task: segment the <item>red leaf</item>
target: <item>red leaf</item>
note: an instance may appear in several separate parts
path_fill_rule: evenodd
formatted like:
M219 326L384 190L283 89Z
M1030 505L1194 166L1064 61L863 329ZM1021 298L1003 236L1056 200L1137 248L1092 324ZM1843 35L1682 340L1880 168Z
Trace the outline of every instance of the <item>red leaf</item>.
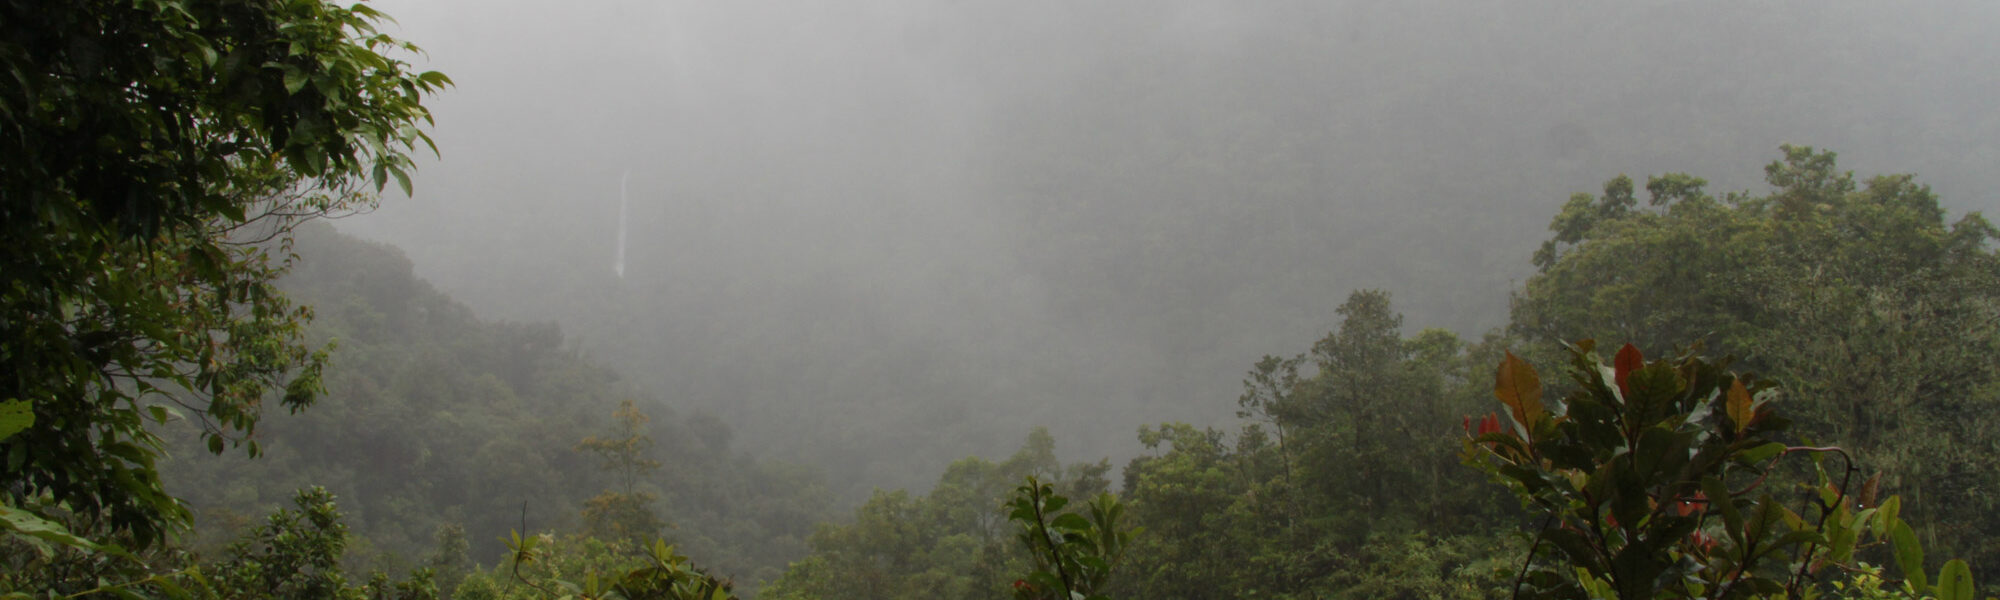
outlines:
M1628 343L1621 348L1614 358L1615 381L1622 395L1630 396L1628 380L1631 373L1644 367L1644 358L1641 352L1633 344Z
M1542 387L1534 368L1508 351L1496 374L1495 395L1504 404L1510 408L1515 421L1522 429L1522 438L1532 437L1535 426L1547 413L1541 401Z
M1689 534L1686 539L1692 547L1699 550L1702 554L1706 554L1712 551L1716 544L1716 540L1702 531L1697 530Z
M1681 498L1675 502L1675 509L1678 516L1687 516L1693 514L1706 508L1708 502L1705 496L1702 492L1697 491L1693 496Z

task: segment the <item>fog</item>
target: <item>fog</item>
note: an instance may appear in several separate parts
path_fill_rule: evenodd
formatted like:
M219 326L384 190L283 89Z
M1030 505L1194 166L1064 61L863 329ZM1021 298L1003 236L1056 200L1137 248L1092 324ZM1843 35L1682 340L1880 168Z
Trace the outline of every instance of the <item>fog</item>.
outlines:
M822 467L847 499L874 487L923 487L952 458L1007 453L1035 425L1050 427L1067 458L1128 457L1138 425L1170 419L1217 426L1232 418L1243 372L1262 354L1297 354L1336 323L1334 310L1354 288L1389 289L1411 329L1443 326L1473 339L1505 321L1509 290L1532 272L1529 257L1561 202L1614 176L1685 172L1710 179L1712 191L1763 190L1761 168L1784 142L1834 149L1856 173L1915 172L1955 211L1995 211L2000 187L2000 71L2000 5L1980 2L1066 2L381 1L391 32L426 48L421 65L449 73L458 87L432 101L441 158L420 161L414 198L385 197L376 213L339 222L340 229L403 247L423 276L490 318L559 322L576 351L613 366L672 410L710 412L731 426L739 449ZM621 177L628 174L629 228L618 274Z

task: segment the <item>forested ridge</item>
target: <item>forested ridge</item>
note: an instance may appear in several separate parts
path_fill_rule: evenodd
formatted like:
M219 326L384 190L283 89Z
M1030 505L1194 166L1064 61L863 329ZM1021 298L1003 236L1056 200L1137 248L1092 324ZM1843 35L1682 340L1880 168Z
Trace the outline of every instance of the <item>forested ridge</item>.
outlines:
M484 321L412 274L409 261L393 248L354 239L321 225L299 232L296 249L305 258L280 284L290 297L316 308L310 339L336 344L325 380L330 400L310 411L267 417L259 432L265 452L257 458L205 456L192 439L177 445L161 470L171 492L186 499L202 518L200 527L220 538L289 501L294 489L321 485L338 497L363 564L395 571L420 564L434 553L439 529L456 530L467 545L466 560L489 565L507 553L500 541L512 530L581 531L586 500L618 485L615 476L579 444L587 438L611 434L620 402L630 400L648 418L637 432L650 440L649 457L661 463L642 486L659 497L652 507L681 548L722 571L755 582L800 554L813 525L831 515L824 480L806 468L755 460L733 447L731 430L711 416L682 412L580 355L553 325Z

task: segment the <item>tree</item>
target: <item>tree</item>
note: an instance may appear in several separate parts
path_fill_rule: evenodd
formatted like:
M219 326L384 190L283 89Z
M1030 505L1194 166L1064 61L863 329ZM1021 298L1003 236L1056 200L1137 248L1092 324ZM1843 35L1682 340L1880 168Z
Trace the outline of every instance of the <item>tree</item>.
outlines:
M1346 509L1357 516L1345 531L1358 540L1374 529L1426 523L1435 531L1448 525L1443 508L1457 482L1448 482L1439 474L1455 463L1450 432L1433 424L1463 411L1461 366L1467 346L1452 332L1432 329L1408 339L1402 335L1403 316L1393 310L1387 291L1358 289L1335 312L1342 317L1339 328L1320 339L1306 356L1316 372L1298 384L1294 402L1300 406L1289 423L1302 456L1300 485L1314 513L1331 514ZM1388 517L1388 507L1423 508Z
M1497 511L1477 482L1458 476L1457 444L1449 428L1437 425L1472 407L1463 365L1479 353L1448 331L1430 329L1406 339L1386 291L1357 290L1337 309L1341 325L1295 358L1264 357L1245 375L1238 416L1253 420L1230 440L1223 431L1176 424L1140 428L1139 441L1155 454L1132 459L1124 471L1124 499L1130 503L1133 520L1151 531L1132 546L1129 586L1136 596L1380 597L1384 595L1464 595L1476 592L1479 578L1456 572L1474 560Z
M300 490L293 501L299 510L281 509L269 517L265 525L254 529L228 549L224 560L208 567L210 577L191 577L200 597L220 599L351 600L436 600L439 593L430 568L416 569L407 581L391 583L386 574L374 572L365 586L350 586L340 564L348 542L348 532L331 494L319 487ZM178 591L168 587L167 596L182 595Z
M1554 234L1534 257L1538 272L1515 299L1510 332L1538 344L1525 350L1530 359L1559 359L1558 343L1568 338L1628 339L1647 353L1667 353L1675 344L1704 339L1715 350L1743 357L1742 366L1784 382L1783 392L1795 400L1801 433L1841 441L1870 470L1882 472L1888 488L1909 495L1922 523L1956 525L1924 532L1984 569L2000 568L1999 504L1989 492L2000 458L1978 450L2000 420L2000 371L1991 357L2000 352L2000 255L1992 246L2000 232L1976 213L1949 222L1934 193L1907 174L1860 179L1838 168L1833 153L1786 145L1781 158L1765 167L1771 193L1710 196L1699 178L1678 174L1648 178L1646 206L1640 206L1631 180L1622 176L1607 183L1601 196L1578 194L1549 225Z
M9 82L0 91L0 283L0 403L30 415L23 430L0 441L0 496L7 506L49 515L70 514L85 526L123 534L141 548L188 521L187 511L163 491L154 468L161 442L144 427L174 418L176 403L203 427L210 452L245 443L256 454L255 425L268 395L292 411L313 403L327 354L304 345L301 327L311 312L292 305L271 284L291 260L284 238L303 219L365 208L392 177L407 192L411 150L431 140L418 128L431 120L420 99L450 84L443 74L415 71L392 53L416 49L373 29L384 16L362 4L345 8L317 1L82 0L0 3L0 66Z
M1390 475L1379 468L1396 450L1389 445L1389 434L1398 433L1386 420L1413 411L1392 404L1421 400L1405 385L1413 380L1402 367L1407 355L1401 333L1403 317L1391 309L1389 293L1379 290L1357 290L1335 311L1343 318L1339 330L1319 340L1310 353L1320 372L1313 379L1305 426L1318 428L1325 439L1314 447L1323 473L1332 473L1330 461L1347 462L1355 480L1367 482L1366 489L1356 490L1352 481L1327 482L1329 490L1358 491L1359 508L1366 510L1385 503Z
M637 408L633 400L628 398L621 401L619 408L614 412L616 437L604 438L590 436L579 442L575 449L596 454L602 459L602 468L615 474L619 483L619 489L606 491L585 501L584 515L590 534L612 540L642 545L651 540L667 525L651 508L658 496L636 488L644 476L660 467L659 461L649 458L653 440L645 431L649 418Z

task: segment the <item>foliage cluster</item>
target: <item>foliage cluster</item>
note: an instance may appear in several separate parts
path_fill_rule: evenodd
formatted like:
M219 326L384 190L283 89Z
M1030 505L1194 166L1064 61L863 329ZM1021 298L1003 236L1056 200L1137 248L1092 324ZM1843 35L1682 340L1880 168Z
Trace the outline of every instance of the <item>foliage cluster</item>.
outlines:
M1892 540L1906 592L1959 600L1974 599L1970 568L1961 560L1945 562L1935 586L1928 585L1922 549L1909 525L1899 518L1900 499L1892 496L1878 505L1873 485L1852 480L1853 460L1839 447L1788 446L1774 439L1790 424L1769 403L1771 386L1690 353L1678 359L1647 362L1636 346L1625 344L1610 366L1602 363L1587 339L1572 347L1569 373L1577 387L1559 402L1545 403L1538 374L1525 362L1509 353L1496 372L1495 394L1508 410L1507 427L1486 427L1466 440L1467 460L1510 488L1536 513L1546 516L1514 584L1513 598L1811 598L1857 586L1879 592L1878 573L1857 560L1857 551ZM1838 455L1845 467L1836 486L1821 469L1819 485L1785 486L1780 460L1804 454L1820 466L1825 455ZM1843 580L1841 586L1821 585L1826 571ZM1807 510L1795 511L1786 504L1795 500Z
M0 573L0 596L8 599L102 597L140 598L153 597L175 600L437 600L441 597L431 568L414 569L405 581L393 581L381 571L372 572L365 583L351 584L340 562L350 540L332 495L319 487L297 491L291 508L276 510L263 525L248 529L212 561L175 549L152 549L136 553L72 536L37 547L36 559Z
M1775 382L1798 422L1795 431L1805 438L1838 442L1870 473L1881 473L1884 490L1908 496L1922 537L1986 570L2000 569L2000 505L1986 492L2000 468L2000 455L1985 451L2000 407L2000 334L2000 253L1995 250L1996 229L1975 212L1951 222L1934 194L1908 174L1859 179L1838 167L1833 153L1785 145L1782 157L1765 168L1771 194L1709 196L1699 178L1676 173L1647 179L1645 206L1641 206L1631 179L1621 176L1605 184L1603 195L1578 194L1551 221L1552 237L1534 257L1539 271L1516 296L1510 333L1521 340L1527 358L1543 364L1564 363L1564 339L1628 339L1647 354L1669 354L1675 345L1697 339Z
M1132 539L1139 531L1125 526L1122 517L1126 508L1110 493L1100 493L1088 502L1087 510L1062 512L1069 502L1068 498L1054 492L1054 486L1030 475L1002 508L1020 528L1017 538L1033 558L1035 569L1024 578L1013 582L1015 597L1021 600L1108 600L1113 575Z
M341 7L321 2L92 1L0 4L0 67L9 82L0 99L0 220L0 368L0 402L33 415L29 426L0 442L0 486L7 506L42 514L68 513L90 529L124 535L134 547L150 547L190 515L165 492L154 468L162 445L145 427L179 415L175 403L201 424L209 452L250 441L267 393L293 411L313 403L326 355L302 341L308 311L289 302L273 285L289 258L285 247L244 245L245 240L280 237L301 219L363 207L392 174L407 189L408 151L429 140L419 127L431 118L419 101L450 83L441 73L415 71L395 55L415 48L374 30L382 15L365 6Z
M1004 461L995 462L975 457L954 462L928 494L917 496L903 490L879 491L855 511L853 523L823 525L809 538L813 552L761 591L762 597L782 599L915 599L922 598L973 599L1012 595L1012 583L1035 568L1026 547L1015 543L1017 531L1000 508L1023 479L1032 476L1048 483L1050 493L1073 497L1092 497L1108 489L1108 462L1061 465L1055 454L1053 438L1044 429L1031 432L1021 449Z
M587 536L568 536L559 541L551 534L523 536L517 532L511 536L509 557L489 570L470 575L452 595L458 600L547 600L556 598L582 600L735 600L730 581L713 576L693 565L663 540L657 538L636 547Z

